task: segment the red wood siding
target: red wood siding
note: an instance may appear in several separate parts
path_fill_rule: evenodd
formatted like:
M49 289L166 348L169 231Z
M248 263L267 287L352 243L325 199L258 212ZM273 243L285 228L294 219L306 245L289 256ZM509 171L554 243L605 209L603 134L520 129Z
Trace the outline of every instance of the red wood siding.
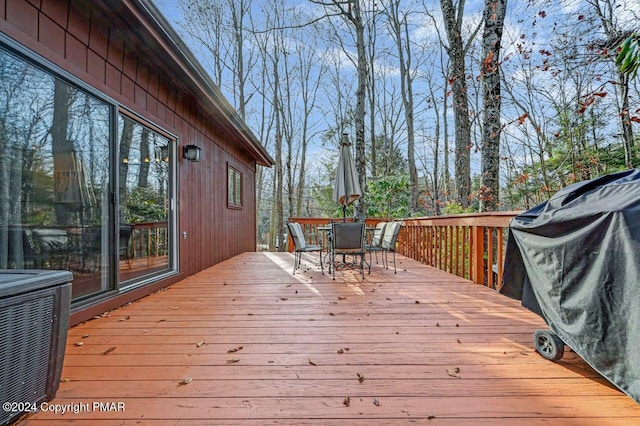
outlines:
M178 219L180 270L189 275L243 252L255 250L256 236L255 201L255 161L232 140L218 131L215 119L202 113L203 109L197 96L187 91L182 81L184 77L175 73L176 65L165 66L171 53L149 34L150 29L140 23L127 0L121 2L96 0L45 0L39 8L26 0L0 0L0 19L0 31L73 75L158 126L176 135L178 139ZM239 209L227 209L227 162L243 173L243 208ZM182 145L195 144L202 148L202 160L198 163L190 163L182 158ZM182 238L183 232L187 232L187 239Z

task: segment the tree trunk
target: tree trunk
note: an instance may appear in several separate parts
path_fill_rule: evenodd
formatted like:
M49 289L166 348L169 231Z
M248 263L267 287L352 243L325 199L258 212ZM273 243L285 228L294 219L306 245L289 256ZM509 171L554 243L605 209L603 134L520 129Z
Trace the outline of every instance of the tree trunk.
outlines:
M355 206L355 217L363 220L366 216L366 168L365 145L365 110L366 92L368 81L368 69L365 46L364 35L364 26L362 20L360 4L360 0L354 0L353 7L352 21L354 24L356 32L357 56L357 69L358 73L357 78L356 105L355 118L354 118L356 137L356 169L358 173L360 187L363 193L359 200Z
M499 59L502 35L507 4L507 0L485 0L484 13L483 53L481 67L483 108L482 147L482 157L481 162L482 172L479 198L480 204L480 211L496 211L499 204L499 156L501 125L501 96Z
M392 36L394 39L398 53L400 72L401 95L402 99L407 129L407 152L410 183L410 208L412 214L418 212L418 179L416 166L413 99L411 68L411 48L409 42L408 25L406 17L400 18L400 14L399 10L400 4L400 0L396 0L390 5L391 9L388 13L392 29ZM406 37L403 40L403 31Z
M448 50L451 71L450 84L452 88L455 132L455 177L458 194L458 201L463 208L468 208L470 204L471 187L470 170L470 153L471 145L467 87L465 67L465 55L461 33L461 27L464 4L463 0L459 2L457 12L451 0L440 0L449 45Z

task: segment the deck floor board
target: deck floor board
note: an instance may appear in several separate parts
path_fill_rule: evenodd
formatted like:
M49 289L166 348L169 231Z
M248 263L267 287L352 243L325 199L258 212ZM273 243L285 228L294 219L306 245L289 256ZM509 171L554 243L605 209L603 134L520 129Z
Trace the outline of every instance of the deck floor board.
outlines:
M245 424L403 424L411 422L445 425L467 424L482 425L609 425L640 424L640 405L612 386L571 350L557 363L545 360L533 350L532 332L546 326L540 317L494 291L399 256L398 274L375 265L363 281L355 271L337 271L335 282L312 264L316 256L304 257L304 270L291 275L293 255L285 253L245 253L186 279L166 289L69 330L62 383L52 404L68 405L98 402L122 403L126 410L91 410L62 414L42 411L22 419L19 425L64 424L120 425L125 424L181 424L190 425Z

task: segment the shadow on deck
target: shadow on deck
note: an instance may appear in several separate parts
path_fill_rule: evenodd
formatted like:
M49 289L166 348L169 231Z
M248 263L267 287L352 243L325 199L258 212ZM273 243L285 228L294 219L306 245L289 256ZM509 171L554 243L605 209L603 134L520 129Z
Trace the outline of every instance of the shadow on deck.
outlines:
M313 265L317 255L305 256L302 270L292 275L293 255L289 253L244 253L141 300L70 329L62 380L56 399L49 403L81 412L60 414L42 411L21 421L21 425L75 422L79 424L249 424L383 424L396 423L524 425L541 424L640 424L640 406L602 378L571 351L557 364L543 359L533 350L532 332L545 326L544 321L515 302L484 287L400 256L397 275L375 264L363 283L357 271L339 271L334 281ZM94 403L109 403L94 408Z

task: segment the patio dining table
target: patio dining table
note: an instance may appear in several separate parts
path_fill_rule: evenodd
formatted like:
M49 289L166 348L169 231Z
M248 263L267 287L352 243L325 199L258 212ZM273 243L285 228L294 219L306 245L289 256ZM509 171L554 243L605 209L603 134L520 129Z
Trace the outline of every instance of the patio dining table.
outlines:
M326 235L322 239L322 245L325 250L325 256L324 260L326 264L326 258L331 255L332 247L331 248L332 238L331 234L332 230L331 223L323 226L317 226L317 231L322 232ZM369 234L377 229L376 227L366 226L365 229L366 234L365 239L366 239L365 243L370 240ZM337 265L334 265L335 268L337 266L341 268L346 267L353 267L353 263L347 263L343 254L343 261ZM366 260L365 258L365 263L367 263Z

